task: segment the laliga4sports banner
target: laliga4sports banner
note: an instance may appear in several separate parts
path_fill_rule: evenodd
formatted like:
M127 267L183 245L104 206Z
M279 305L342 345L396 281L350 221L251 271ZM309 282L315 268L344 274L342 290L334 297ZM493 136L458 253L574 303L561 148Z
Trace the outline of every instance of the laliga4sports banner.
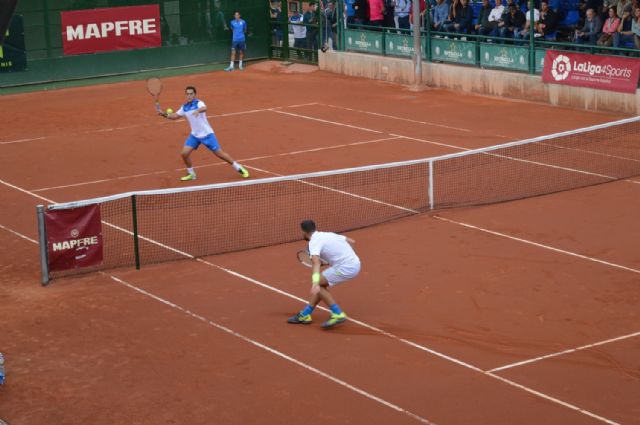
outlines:
M637 88L640 71L640 60L621 57L603 56L548 50L545 57L542 78L544 82L601 89L620 92L635 93Z
M156 47L161 47L160 15L159 4L152 5L92 9L61 12L61 23L64 55L68 55Z
M59 271L99 265L103 262L103 241L100 209L99 205L90 205L85 207L63 210L51 210L44 213L47 238L48 259L50 271Z

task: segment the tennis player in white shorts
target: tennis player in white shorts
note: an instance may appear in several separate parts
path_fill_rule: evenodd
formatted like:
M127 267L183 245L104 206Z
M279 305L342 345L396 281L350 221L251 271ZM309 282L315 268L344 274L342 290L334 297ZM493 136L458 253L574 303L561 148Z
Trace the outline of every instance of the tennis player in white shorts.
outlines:
M312 262L312 279L311 298L308 305L297 314L288 319L288 323L297 324L308 324L312 322L311 314L320 301L324 301L329 307L331 311L331 317L321 327L330 328L345 321L348 317L340 308L329 291L329 288L354 278L359 274L361 266L360 260L351 246L355 241L344 236L329 232L317 232L315 221L307 220L301 223L301 228L304 233L304 237L309 243L309 252ZM330 266L320 273L321 258Z

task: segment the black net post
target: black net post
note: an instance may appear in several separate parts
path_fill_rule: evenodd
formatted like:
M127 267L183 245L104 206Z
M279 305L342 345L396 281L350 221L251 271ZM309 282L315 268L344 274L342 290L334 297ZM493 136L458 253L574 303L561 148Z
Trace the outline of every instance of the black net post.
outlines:
M139 239L138 236L138 226L137 213L136 196L135 194L131 196L132 220L133 237L134 247L135 265L137 270L141 269L140 268Z

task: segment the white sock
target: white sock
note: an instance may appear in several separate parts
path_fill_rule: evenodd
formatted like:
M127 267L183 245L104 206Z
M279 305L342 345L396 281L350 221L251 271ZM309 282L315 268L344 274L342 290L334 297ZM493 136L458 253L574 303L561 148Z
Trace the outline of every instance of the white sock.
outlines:
M236 171L240 171L241 167L238 163L234 161L232 164L232 166Z
M188 173L194 175L196 174L193 168L187 168Z
M230 61L230 65L229 66L230 68L234 68L234 61Z
M241 59L239 62L239 66L242 67L243 66L243 62Z

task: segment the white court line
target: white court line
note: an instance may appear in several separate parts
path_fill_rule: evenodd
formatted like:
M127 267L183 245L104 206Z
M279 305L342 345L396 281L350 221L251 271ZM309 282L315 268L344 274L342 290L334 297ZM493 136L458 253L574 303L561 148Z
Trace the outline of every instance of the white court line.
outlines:
M38 243L37 241L25 235L20 233L0 224L0 228L16 236L26 240L33 243L37 245Z
M633 333L617 337L594 343L589 344L574 348L554 353L549 354L526 360L510 364L492 369L487 372L492 373L540 361L546 359L556 357L599 346L635 337L640 336L640 332Z
M337 122L304 115L291 113L278 110L271 110L275 113L283 114L305 119L341 126L374 133L383 134L383 131L373 130L368 128L351 125Z
M103 179L72 184L41 188L37 189L32 189L33 192L39 192L57 189L68 188L100 183L109 182L128 179L161 174L166 174L168 171L157 171L155 172L138 174L134 175L124 176L107 179Z
M187 309L129 283L113 275L103 272L99 273L125 286L132 290L157 301L205 323L215 328L276 356L322 377L393 410L406 415L422 423L430 425L436 424L397 405L387 401L347 382L316 368L258 341L248 337L227 327L212 321ZM38 242L18 232L12 230L0 225L0 228L7 230L13 234L34 244L38 245ZM213 264L205 261L200 261L206 264L213 266Z
M336 145L318 148L268 155L239 159L238 162L242 163L246 162L279 157L315 152L353 146L376 143L386 141L399 139L401 137L389 137L352 143ZM170 171L160 171L117 177L109 179L103 179L58 186L47 187L30 190L34 192L39 192L95 184L127 179L136 178L154 175L165 174L172 172L184 170L184 166ZM206 168L215 166L228 165L226 162L217 162L215 163L205 164L194 167L196 169Z
M434 425L434 423L425 418L411 412L366 391L334 376L320 370L269 346L206 318L185 308L131 284L115 276L100 272L102 274L109 277L113 280L135 291L183 313L191 317L207 324L271 354L279 358L294 364L306 370L322 377L386 407L409 416L413 419L425 424Z
M451 126L430 122L410 119L391 115L373 112L344 107L328 104L321 104L321 105L344 110L378 116L398 120L432 126L444 128L464 132L472 132L473 130L469 129Z
M480 227L470 224L457 221L437 215L433 215L432 218L475 230L513 240L548 250L579 258L611 267L635 273L640 275L640 270L592 257L584 255L543 244L506 234Z
M313 102L311 103L280 106L268 108L251 110L214 115L207 115L208 118L216 118L225 117L271 111L288 108L294 108L315 105L318 103ZM78 133L65 134L64 136L70 136L108 132L134 128L157 126L158 122L153 124L137 124L120 127L107 128L88 130ZM31 138L20 139L11 141L0 141L0 145L22 143L47 139L60 136L59 134L55 136L46 136ZM178 120L166 120L160 122L163 124L167 124L169 123L183 121L183 119Z
M377 331L386 336L408 345L426 352L474 371L498 380L509 385L527 392L554 403L599 420L610 425L621 425L613 421L576 406L527 387L510 380L483 370L470 364L438 352L427 347L378 329L373 326L367 324L365 327L372 330ZM140 238L151 243L177 253L181 254L187 258L195 258L194 256L151 239L139 235ZM4 184L15 189L51 203L55 202L16 186L0 180L0 183ZM120 230L128 234L132 233L115 225L103 221L103 223ZM366 323L351 319L352 322L362 326ZM229 274L239 277L242 277L241 273L233 272ZM254 283L254 279L246 278L247 281ZM195 259L198 261L207 264L204 260ZM261 287L268 287L270 286L262 283ZM404 207L396 206L397 208L406 210ZM220 269L226 271L223 267L215 266ZM280 294L285 292L277 290ZM290 295L292 297L298 299L296 296ZM378 203L379 201L371 199ZM369 198L360 197L364 199Z
M0 142L0 145L4 145L11 144L27 142L32 141L41 140L46 138L46 136L42 136L44 137L39 137L23 139L16 140L10 141L6 141Z

